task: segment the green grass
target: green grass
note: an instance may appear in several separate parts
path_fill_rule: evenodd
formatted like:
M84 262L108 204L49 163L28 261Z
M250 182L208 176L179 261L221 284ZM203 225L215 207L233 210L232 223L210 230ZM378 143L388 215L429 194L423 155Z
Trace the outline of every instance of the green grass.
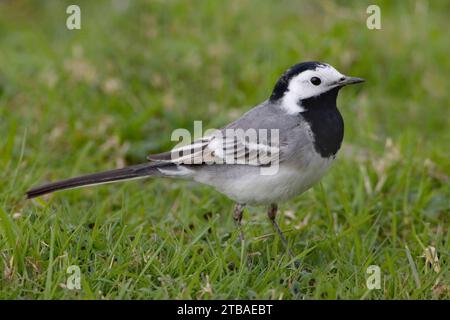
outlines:
M13 1L0 3L0 298L39 299L124 299L198 298L341 299L449 299L450 203L449 57L448 1L381 1L382 30L366 29L366 7L374 1L335 2L267 1L161 1L135 2L123 11L113 8L110 1L78 1L82 11L82 30L69 32L65 27L67 1ZM234 203L206 187L187 182L147 180L63 192L33 201L24 201L24 192L32 186L47 181L142 162L146 155L171 148L170 134L174 128L193 129L193 120L204 120L204 127L219 127L268 97L277 77L291 64L311 59L329 62L344 73L367 78L366 84L341 91L338 102L346 123L344 145L333 168L317 187L282 205L278 220L293 250L303 259L304 271L294 269L266 218L265 208L250 208L245 212L244 227L247 238L244 248L239 245L231 214ZM380 291L366 289L367 266L379 265L383 277ZM65 289L70 265L79 265L82 275L81 290ZM426 247L437 248L440 272L433 271L422 256Z

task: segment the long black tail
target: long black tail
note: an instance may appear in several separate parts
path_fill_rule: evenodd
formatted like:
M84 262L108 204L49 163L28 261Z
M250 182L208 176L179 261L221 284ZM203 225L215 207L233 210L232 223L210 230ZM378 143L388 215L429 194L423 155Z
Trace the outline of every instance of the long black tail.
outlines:
M111 170L68 179L47 184L33 188L26 192L27 198L29 199L60 190L69 189L83 186L108 183L116 181L134 179L157 175L160 174L156 167L161 167L166 165L159 163L144 163L119 169Z

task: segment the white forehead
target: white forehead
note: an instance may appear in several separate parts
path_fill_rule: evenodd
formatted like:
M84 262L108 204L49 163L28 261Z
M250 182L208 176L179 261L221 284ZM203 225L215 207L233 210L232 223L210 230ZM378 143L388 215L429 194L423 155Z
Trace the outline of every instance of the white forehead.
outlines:
M299 101L305 99L317 96L332 89L337 81L345 76L330 65L325 64L319 66L315 69L310 70L306 70L291 78L289 82L288 89L283 98L282 106L287 112L291 114L304 111L300 105L299 107ZM322 82L318 85L311 84L311 78L318 77Z
M322 84L329 84L334 82L344 76L333 67L330 65L325 64L320 66L313 70L306 70L292 78L290 84L294 85L298 84L302 82L310 82L311 77L317 77L321 80Z

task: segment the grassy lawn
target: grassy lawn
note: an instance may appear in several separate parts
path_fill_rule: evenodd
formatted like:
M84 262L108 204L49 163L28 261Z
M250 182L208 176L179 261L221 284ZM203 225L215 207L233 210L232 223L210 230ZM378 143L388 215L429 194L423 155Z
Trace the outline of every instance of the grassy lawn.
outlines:
M449 55L448 19L449 1L211 1L131 1L128 7L119 1L54 1L5 1L0 4L0 298L39 299L181 299L252 298L285 299L450 299L450 198ZM204 129L221 127L269 96L277 78L288 66L308 59L328 62L344 73L368 79L365 85L343 89L337 101L346 123L344 144L332 169L319 185L291 201L280 204L279 222L291 246L303 263L303 270L293 268L262 207L247 208L244 218L245 246L240 246L232 217L233 202L209 188L189 182L151 179L62 192L30 201L23 200L25 190L40 183L142 162L147 154L164 151L176 143L169 140L174 128L193 129L193 120L203 120ZM66 30L66 7L74 2L81 6L81 30ZM382 30L366 29L367 6L375 2L381 7ZM377 264L381 272L381 289L369 290L366 285L368 266ZM82 289L67 289L69 265L80 266ZM435 247L438 259L432 266L423 255L428 247Z

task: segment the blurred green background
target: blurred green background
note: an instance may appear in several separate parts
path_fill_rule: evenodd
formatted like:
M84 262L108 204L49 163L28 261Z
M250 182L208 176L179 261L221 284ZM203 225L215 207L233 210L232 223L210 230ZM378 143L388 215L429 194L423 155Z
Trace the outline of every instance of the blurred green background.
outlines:
M448 230L450 206L449 53L448 20L450 12L450 1L233 1L0 1L0 298L256 298L289 299L376 298L450 298L448 266L450 243ZM219 128L269 96L276 80L290 65L307 60L326 61L343 73L367 79L366 84L341 91L338 102L346 124L344 144L334 167L319 186L281 207L280 224L305 266L304 270L294 270L265 218L264 208L250 208L245 216L244 227L249 239L243 251L238 243L231 218L232 202L205 187L185 182L150 180L64 192L34 201L24 201L23 194L28 188L42 182L142 162L147 154L166 150L175 144L169 140L173 128L193 129L193 120L203 120L204 128ZM382 267L382 289L366 289L366 268L373 263ZM81 30L66 30L67 5L78 4L81 9ZM82 290L68 290L66 267L79 264L82 272ZM370 3L381 7L381 30L368 30L366 9ZM439 261L430 266L423 256L426 248L435 247Z

